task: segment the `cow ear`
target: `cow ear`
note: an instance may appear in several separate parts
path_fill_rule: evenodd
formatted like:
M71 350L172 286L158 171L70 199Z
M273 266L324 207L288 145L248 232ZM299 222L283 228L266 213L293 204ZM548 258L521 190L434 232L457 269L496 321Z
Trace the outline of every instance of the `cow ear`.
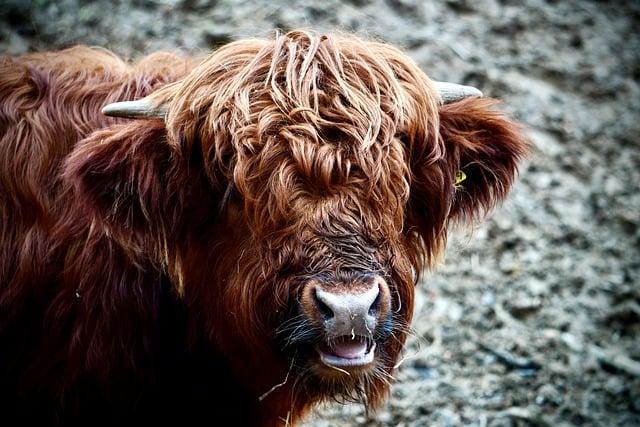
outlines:
M79 143L66 161L63 177L63 184L70 193L71 208L81 212L67 216L71 218L83 217L91 223L92 227L98 226L125 246L141 248L150 235L166 237L174 231L185 203L179 198L183 191L176 191L185 183L183 159L178 147L168 141L164 123L160 120L136 120L114 126L95 132Z
M441 105L439 111L439 126L427 140L415 145L423 150L416 155L411 167L412 171L411 194L407 214L407 231L415 231L414 235L419 236L425 258L421 261L430 266L442 255L450 222L467 222L479 219L506 196L514 180L519 163L528 151L528 144L522 136L519 127L494 108L497 101L475 97Z
M453 186L453 195L450 205L449 220L469 222L480 218L506 197L514 181L520 161L525 157L529 150L529 143L524 139L520 127L510 120L501 112L495 108L496 100L474 97L442 106L440 112L440 135L445 148L446 175Z

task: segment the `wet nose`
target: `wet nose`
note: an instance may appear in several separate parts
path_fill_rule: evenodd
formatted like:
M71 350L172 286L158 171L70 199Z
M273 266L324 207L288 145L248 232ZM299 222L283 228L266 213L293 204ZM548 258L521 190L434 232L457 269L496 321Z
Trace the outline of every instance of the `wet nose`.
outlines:
M390 297L388 286L380 276L367 280L363 280L354 286L330 284L332 285L318 284L313 284L313 304L323 323L328 334L333 337L346 336L372 336L376 326L382 318L389 313Z

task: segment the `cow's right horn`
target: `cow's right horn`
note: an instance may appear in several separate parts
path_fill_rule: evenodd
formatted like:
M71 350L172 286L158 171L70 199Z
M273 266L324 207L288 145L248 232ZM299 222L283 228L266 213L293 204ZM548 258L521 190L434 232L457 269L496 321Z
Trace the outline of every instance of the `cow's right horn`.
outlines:
M133 101L117 102L109 104L103 107L102 112L105 115L113 117L134 118L132 119L147 118L165 119L168 111L165 106L156 106L149 100L145 98L137 100Z
M443 103L446 104L458 101L468 97L481 97L483 96L482 92L475 87L446 82L433 81L438 91Z

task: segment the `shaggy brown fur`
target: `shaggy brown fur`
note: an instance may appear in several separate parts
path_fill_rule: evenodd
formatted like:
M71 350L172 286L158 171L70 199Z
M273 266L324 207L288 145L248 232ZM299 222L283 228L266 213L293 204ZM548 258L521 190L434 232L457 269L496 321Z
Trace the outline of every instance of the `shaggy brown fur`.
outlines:
M0 60L0 368L3 412L48 423L84 422L97 412L107 421L210 419L245 424L273 425L297 421L312 405L327 399L364 401L373 409L385 396L410 323L416 273L439 259L451 221L476 219L505 197L527 147L514 125L493 108L495 101L474 98L442 106L430 81L407 56L391 46L344 36L321 36L297 30L270 40L243 40L226 45L199 63L164 53L152 55L130 66L108 52L84 47ZM346 283L351 275L374 272L385 278L392 292L394 316L378 337L380 350L372 369L353 375L319 373L308 344L319 338L318 325L300 318L297 300L302 285L311 278L326 277ZM135 99L152 93L153 101L169 110L166 121L109 119L100 114L101 106L114 101ZM468 178L459 189L454 186L455 173L461 168ZM282 383L261 400L259 396Z

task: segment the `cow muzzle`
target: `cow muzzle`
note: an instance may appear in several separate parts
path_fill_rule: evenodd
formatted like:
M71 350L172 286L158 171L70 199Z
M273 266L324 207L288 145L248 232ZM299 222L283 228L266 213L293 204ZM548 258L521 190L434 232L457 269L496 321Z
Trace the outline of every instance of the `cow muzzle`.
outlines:
M321 362L329 367L348 368L365 367L375 360L377 328L390 314L390 293L388 285L382 277L376 275L363 277L349 283L342 283L311 281L304 287L301 301L303 312L324 332L322 340L314 347Z

